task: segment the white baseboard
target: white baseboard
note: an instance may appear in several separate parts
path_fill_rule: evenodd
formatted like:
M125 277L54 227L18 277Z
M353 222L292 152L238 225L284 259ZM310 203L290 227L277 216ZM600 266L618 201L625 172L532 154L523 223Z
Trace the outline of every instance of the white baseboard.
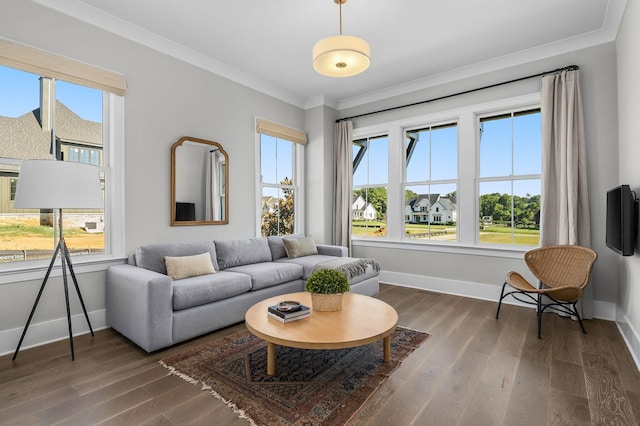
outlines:
M430 291L497 302L501 292L502 284L498 285L485 284L418 275L386 271L381 271L380 276L380 282L425 290ZM593 314L595 318L615 321L616 317L616 307L614 303L601 301L593 301ZM504 299L503 303L533 308L534 306L521 303L510 297Z
M637 330L635 330L622 310L618 310L618 316L616 319L616 323L634 360L639 371L640 369L640 335Z
M67 318L65 317L49 321L38 323L31 323L28 329L22 344L20 350L42 345L64 339L68 339L68 329ZM0 331L0 355L12 354L15 350L17 346L24 327ZM94 311L88 313L94 332L108 327L106 323L106 309ZM72 316L72 327L74 336L89 333L89 329L83 313Z
M386 271L380 271L380 282L441 293L492 301L497 301L501 290L501 285L492 285L417 275ZM601 319L615 321L639 369L640 369L640 334L630 324L626 317L618 309L616 317L616 305L610 302L594 301L593 305L594 317ZM60 318L55 320L31 324L23 342L21 350L68 338L68 328L66 318ZM14 352L20 338L23 327L8 330L0 331L0 356ZM105 309L88 312L94 331L107 328ZM72 316L73 336L85 334L89 332L83 313ZM518 302L511 298L506 298L503 303L532 307Z

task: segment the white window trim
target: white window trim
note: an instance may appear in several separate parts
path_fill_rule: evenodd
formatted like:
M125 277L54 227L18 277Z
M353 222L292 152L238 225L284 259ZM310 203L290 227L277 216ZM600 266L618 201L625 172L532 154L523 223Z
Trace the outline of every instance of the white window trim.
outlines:
M478 117L507 110L534 108L540 108L541 93L538 92L464 107L391 121L353 129L353 140L384 134L389 136L389 162L387 222L387 237L352 237L352 245L359 246L380 247L494 256L501 257L519 257L532 247L480 244L477 241L476 219L479 213L477 200L478 196L478 175L479 159L477 154L478 144ZM404 171L404 130L421 126L447 122L458 122L458 151L457 208L458 239L456 244L433 241L418 242L405 238L403 234L404 208L402 190Z
M103 99L103 115L108 126L103 126L103 137L107 142L104 154L105 164L102 170L105 174L105 179L110 190L106 192L105 207L105 228L110 230L105 235L105 254L74 257L73 261L74 273L79 274L106 270L112 264L122 263L125 257L125 205L124 159L125 145L125 104L123 96L105 92ZM38 260L0 264L0 285L10 283L33 280L42 280L51 259ZM51 272L50 277L57 277L62 275L60 261L57 260Z

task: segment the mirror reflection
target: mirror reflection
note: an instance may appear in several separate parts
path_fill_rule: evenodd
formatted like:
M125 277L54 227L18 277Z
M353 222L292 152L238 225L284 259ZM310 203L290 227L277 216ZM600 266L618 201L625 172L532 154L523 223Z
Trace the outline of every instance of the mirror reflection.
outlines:
M171 217L171 225L180 225L228 224L228 158L227 154L219 143L192 137L181 137L172 147L171 164L172 162L171 203L172 208Z

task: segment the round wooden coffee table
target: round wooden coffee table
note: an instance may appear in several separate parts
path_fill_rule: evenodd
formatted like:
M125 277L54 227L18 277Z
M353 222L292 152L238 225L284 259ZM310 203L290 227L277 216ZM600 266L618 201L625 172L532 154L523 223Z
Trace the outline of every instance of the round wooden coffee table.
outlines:
M342 311L324 312L312 311L309 317L286 323L282 323L268 316L268 307L286 300L295 300L311 308L311 298L308 292L300 292L273 297L257 303L248 310L245 316L246 326L251 333L267 342L267 375L275 375L275 345L307 349L336 349L360 346L383 339L384 361L387 362L391 360L390 336L397 326L398 317L396 310L383 301L367 296L351 293L344 294Z

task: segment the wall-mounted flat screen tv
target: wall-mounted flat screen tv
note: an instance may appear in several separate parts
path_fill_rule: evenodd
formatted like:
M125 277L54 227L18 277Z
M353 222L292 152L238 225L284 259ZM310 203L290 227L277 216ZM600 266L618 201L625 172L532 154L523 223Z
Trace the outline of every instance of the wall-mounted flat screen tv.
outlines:
M623 256L629 256L633 255L637 232L637 222L638 214L636 197L634 192L630 190L629 185L622 185L607 191L607 198L606 221L606 245L613 250Z

